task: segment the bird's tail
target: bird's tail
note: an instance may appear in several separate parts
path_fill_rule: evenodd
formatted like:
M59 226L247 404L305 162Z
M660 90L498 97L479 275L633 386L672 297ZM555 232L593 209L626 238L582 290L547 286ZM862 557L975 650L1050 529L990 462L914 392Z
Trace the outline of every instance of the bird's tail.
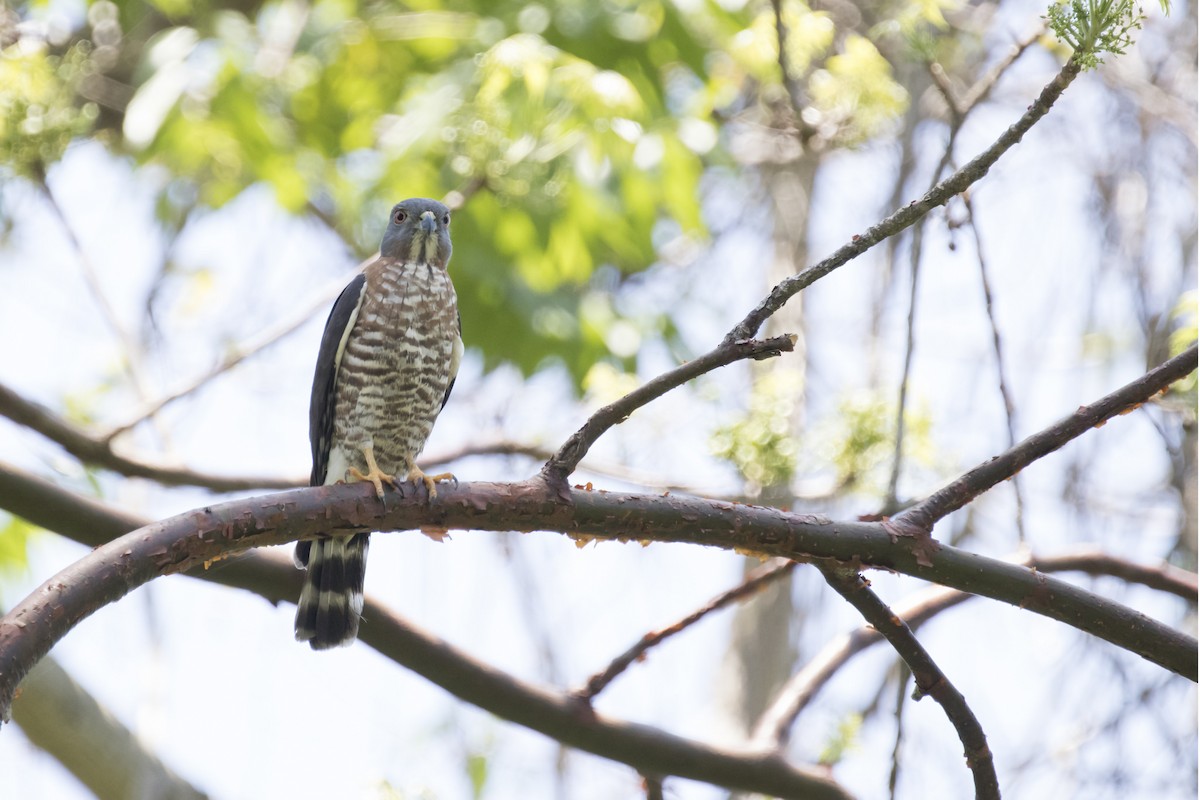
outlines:
M308 569L297 607L295 626L295 639L308 642L313 649L320 650L349 645L356 639L364 602L363 591L366 559L370 534L365 533L347 537L335 537L298 542L294 558L298 567Z

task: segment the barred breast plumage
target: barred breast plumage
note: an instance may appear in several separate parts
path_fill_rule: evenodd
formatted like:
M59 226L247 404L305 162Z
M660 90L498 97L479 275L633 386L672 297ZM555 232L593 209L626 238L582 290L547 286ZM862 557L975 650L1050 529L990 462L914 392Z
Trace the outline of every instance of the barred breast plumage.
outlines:
M390 474L405 475L429 436L451 379L450 368L458 341L457 305L453 286L446 271L429 265L380 259L366 268L366 286L358 318L346 344L336 388L333 447L341 451L338 463L368 471L362 451L363 446L372 444L379 469Z

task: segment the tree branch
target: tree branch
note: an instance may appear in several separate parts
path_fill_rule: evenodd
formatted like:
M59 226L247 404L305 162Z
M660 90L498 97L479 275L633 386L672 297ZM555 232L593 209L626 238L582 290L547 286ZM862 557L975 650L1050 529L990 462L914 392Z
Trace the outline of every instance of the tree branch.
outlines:
M755 725L752 741L765 748L771 743L781 746L787 742L796 718L837 671L856 655L883 641L882 634L869 625L845 634L830 642L798 672L790 679ZM1096 576L1111 576L1175 595L1193 604L1197 603L1197 575L1167 564L1148 566L1125 560L1091 548L1049 556L1020 556L1011 560L1045 573L1077 571ZM939 587L920 591L894 609L896 615L914 631L937 614L972 598L970 593Z
M848 798L847 794L826 777L791 765L769 749L737 750L715 748L640 725L626 723L598 715L567 692L554 692L530 685L478 661L430 633L416 627L367 596L363 614L369 622L359 630L362 642L464 701L574 747L624 763L647 774L679 776L744 790L786 797ZM0 496L6 510L82 543L99 547L109 540L150 523L62 489L0 461ZM254 592L273 603L292 602L299 596L302 576L284 556L250 551L204 568L203 564L193 568L188 576ZM0 667L0 683L10 674Z
M829 559L844 563L885 568L1004 601L1077 627L1195 681L1197 667L1195 639L1126 607L1032 570L945 546L933 551L914 546L881 523L831 521L777 510L682 497L563 490L535 479L517 484L475 483L443 488L434 502L413 496L391 500L385 509L369 485L349 484L290 491L210 506L158 522L111 542L54 576L0 620L0 710L7 709L17 682L52 645L83 618L160 574L178 573L220 559L235 551L325 534L421 529L560 531L584 540L684 542L798 560Z
M295 480L266 477L219 476L127 458L115 452L108 441L94 437L46 408L25 398L6 386L0 383L0 414L54 441L82 462L102 467L126 476L146 478L168 486L193 485L220 492L283 488L296 487Z
M976 467L901 514L889 523L899 533L910 536L915 532L929 532L935 523L997 484L1012 477L1033 462L1058 449L1092 428L1099 427L1113 417L1130 412L1178 380L1193 372L1197 366L1197 345L1193 344L1189 349L1149 371L1137 379L1090 405L1082 406L1072 415L1022 441L1014 447Z
M159 800L204 800L207 796L174 772L144 746L133 733L110 714L53 659L44 657L24 681L12 708L13 718L33 744L48 752L101 800L125 800L129 798L155 798Z
M218 363L204 373L193 378L186 384L145 404L128 419L109 430L103 437L105 442L110 442L118 436L153 417L169 404L195 392L245 360L254 356L295 332L306 323L319 311L328 307L344 287L345 280L341 278L316 294L315 299L301 307L299 311L281 320L228 350Z
M728 605L751 596L775 580L790 573L797 564L793 561L784 561L760 566L739 585L717 596L695 611L669 626L647 633L636 643L616 658L602 671L594 674L587 680L582 688L576 691L576 695L589 703L620 674L636 661L641 659L650 648L693 625L707 615Z
M913 698L919 700L922 695L932 696L942 707L963 744L967 764L973 775L977 800L1000 800L1000 790L992 756L982 727L963 696L948 679L917 639L910 628L869 588L869 584L857 570L820 565L822 574L831 587L860 612L864 617L892 646L912 671L918 692Z
M698 376L740 360L773 357L792 350L796 340L795 335L783 335L764 340L750 340L726 341L713 350L655 378L637 389L594 413L579 430L572 435L543 467L542 476L552 485L566 490L566 479L574 470L596 440L609 429L623 421L636 410L673 389Z
M1012 147L1043 117L1079 73L1080 67L1072 60L1065 65L1016 123L1009 127L993 144L955 173L939 183L922 198L905 206L852 240L826 259L779 283L766 298L726 335L724 342L728 343L753 337L765 320L793 296L822 277L852 260L881 241L904 230L926 215L932 209L942 205L983 177L1005 152Z

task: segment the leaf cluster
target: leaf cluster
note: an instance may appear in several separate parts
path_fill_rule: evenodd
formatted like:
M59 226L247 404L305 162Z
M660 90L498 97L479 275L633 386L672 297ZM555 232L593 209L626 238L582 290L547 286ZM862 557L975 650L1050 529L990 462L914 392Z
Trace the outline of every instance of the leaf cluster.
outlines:
M1084 69L1093 69L1103 62L1105 54L1123 55L1133 41L1133 33L1141 28L1144 17L1140 7L1131 0L1063 0L1050 6L1045 17L1047 23L1058 39L1074 49L1073 59Z

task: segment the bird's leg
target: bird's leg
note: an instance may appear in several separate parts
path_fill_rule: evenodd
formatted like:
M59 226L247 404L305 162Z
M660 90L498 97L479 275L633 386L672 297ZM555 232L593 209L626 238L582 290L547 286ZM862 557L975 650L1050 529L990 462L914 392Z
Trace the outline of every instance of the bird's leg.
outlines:
M384 472L379 468L375 460L372 445L368 444L361 448L369 471L364 474L355 467L350 467L348 473L351 478L357 481L368 481L374 485L377 496L380 500L384 499L383 483L387 483L396 488L396 481L395 476Z
M452 473L446 472L433 475L429 475L423 472L414 462L410 468L406 477L406 481L423 482L427 489L430 501L437 497L436 483L440 481L457 480Z

